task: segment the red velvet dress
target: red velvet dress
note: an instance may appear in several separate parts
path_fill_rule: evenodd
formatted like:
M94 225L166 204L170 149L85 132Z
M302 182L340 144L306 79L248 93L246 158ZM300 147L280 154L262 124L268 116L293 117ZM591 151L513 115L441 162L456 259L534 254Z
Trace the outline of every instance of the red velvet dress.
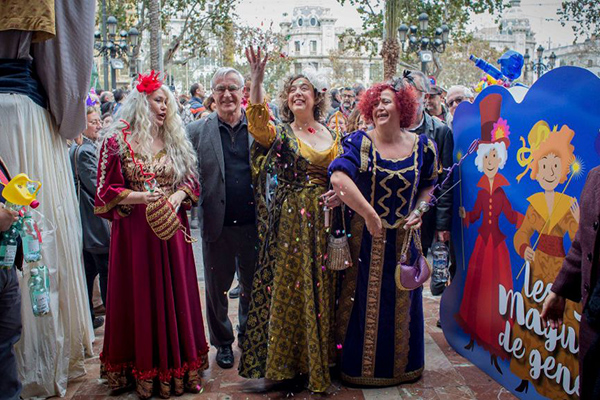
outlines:
M142 175L138 167L133 164L130 154L125 149L122 134L118 132L105 141L100 153L95 208L95 213L112 221L107 299L106 325L103 351L100 357L110 385L114 389L127 385L127 379L146 380L146 385L153 385L148 380L155 378L163 385L174 383L176 390L181 387L186 376L198 378L197 372L208 367L208 347L204 330L199 292L192 246L186 242L183 232L179 231L168 241L159 240L146 221L145 205L117 205L132 191L144 191ZM155 173L158 184L167 196L173 193L174 168L171 159L163 150L153 158L135 157L143 163L146 171ZM199 185L195 182L177 188L184 190L193 202L198 202ZM190 208L191 202L187 199L179 210L178 217L188 233L189 229L185 208Z
M507 292L513 288L510 255L505 241L506 237L499 229L499 218L502 213L509 221L519 227L524 219L523 215L513 210L511 205L502 187L509 185L508 180L498 173L494 179L494 184L491 192L488 178L484 175L478 183L479 190L473 210L466 213L464 223L467 227L482 217L482 223L478 231L479 235L477 239L469 262L467 276L460 308L456 318L462 329L482 347L487 351L500 358L507 359L508 355L499 344L498 335L505 330L506 321L512 322L499 313L499 285L503 285Z

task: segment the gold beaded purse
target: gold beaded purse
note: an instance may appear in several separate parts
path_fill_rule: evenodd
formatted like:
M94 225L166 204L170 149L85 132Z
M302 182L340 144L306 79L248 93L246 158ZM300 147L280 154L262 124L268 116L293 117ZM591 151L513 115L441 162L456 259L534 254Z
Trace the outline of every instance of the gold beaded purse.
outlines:
M333 212L338 211L334 217L334 223L331 228L328 238L328 244L326 265L328 269L336 271L344 270L352 265L352 261L349 246L344 214L342 210L342 206L334 208ZM341 235L339 234L340 230L335 230L334 225L341 226Z

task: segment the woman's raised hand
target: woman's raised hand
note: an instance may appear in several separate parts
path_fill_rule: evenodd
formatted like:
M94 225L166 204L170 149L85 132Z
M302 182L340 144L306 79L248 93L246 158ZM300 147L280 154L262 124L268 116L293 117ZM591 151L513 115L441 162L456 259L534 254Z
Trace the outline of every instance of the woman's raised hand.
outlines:
M258 85L262 85L264 78L265 69L268 57L268 54L265 49L264 58L261 59L261 49L259 46L256 51L256 53L252 46L245 48L245 53L250 66L252 81L252 83Z

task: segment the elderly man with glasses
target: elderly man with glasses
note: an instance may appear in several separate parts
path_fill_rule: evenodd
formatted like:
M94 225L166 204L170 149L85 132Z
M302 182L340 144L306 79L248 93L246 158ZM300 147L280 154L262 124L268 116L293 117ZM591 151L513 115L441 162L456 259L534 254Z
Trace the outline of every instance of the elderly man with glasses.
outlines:
M459 85L449 87L446 99L446 103L451 114L453 117L457 107L461 102L466 101L473 103L474 99L474 95L470 89L464 86Z
M248 124L241 102L243 95L244 77L234 68L219 68L211 80L212 93L216 106L216 112L201 120L194 122L187 126L188 134L197 152L201 187L202 232L205 282L206 286L206 312L210 335L210 343L217 348L216 362L222 368L231 368L234 363L232 345L235 339L231 322L228 316L228 302L227 293L231 287L237 267L241 288L238 316L238 343L245 333L253 274L255 269L255 247L257 239L255 209L250 166L250 148L254 140L248 133Z

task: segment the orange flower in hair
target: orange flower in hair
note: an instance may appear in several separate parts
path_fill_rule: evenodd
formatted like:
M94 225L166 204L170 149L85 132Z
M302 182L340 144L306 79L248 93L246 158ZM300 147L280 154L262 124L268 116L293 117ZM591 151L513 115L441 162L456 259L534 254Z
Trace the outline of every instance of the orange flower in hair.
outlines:
M139 92L144 92L147 94L151 94L162 86L163 82L159 77L160 73L152 70L150 74L146 75L140 73L138 77L138 82L136 87Z

